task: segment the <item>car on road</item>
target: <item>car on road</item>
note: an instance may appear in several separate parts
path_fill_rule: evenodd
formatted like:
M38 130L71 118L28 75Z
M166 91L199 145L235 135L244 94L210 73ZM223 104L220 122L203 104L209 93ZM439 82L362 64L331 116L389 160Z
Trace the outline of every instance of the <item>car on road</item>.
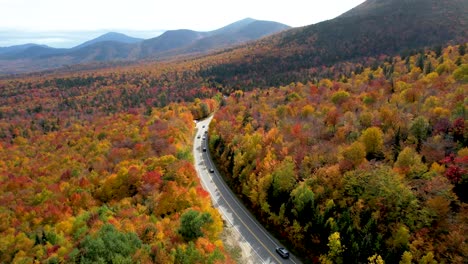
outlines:
M202 137L199 135L196 137L199 139Z
M281 257L287 259L285 258L289 258L289 253L285 248L281 247L277 247L276 250L276 251Z
M210 173L214 173L214 168L210 168L209 171Z
M203 147L203 152L206 152L207 150L207 148L205 147Z

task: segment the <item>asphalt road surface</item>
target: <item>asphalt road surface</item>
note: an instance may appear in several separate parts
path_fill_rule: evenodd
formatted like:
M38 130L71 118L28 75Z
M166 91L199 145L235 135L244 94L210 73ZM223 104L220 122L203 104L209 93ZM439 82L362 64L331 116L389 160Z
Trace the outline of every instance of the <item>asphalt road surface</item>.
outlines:
M301 263L297 258L290 253L290 257L287 259L282 258L276 251L276 247L284 247L265 229L245 207L226 184L220 175L214 164L209 154L208 141L209 132L207 133L209 125L212 117L197 122L197 133L195 137L193 150L196 170L202 182L203 187L210 193L214 206L218 209L226 222L234 227L251 248L251 253L255 263ZM203 148L207 148L205 152Z

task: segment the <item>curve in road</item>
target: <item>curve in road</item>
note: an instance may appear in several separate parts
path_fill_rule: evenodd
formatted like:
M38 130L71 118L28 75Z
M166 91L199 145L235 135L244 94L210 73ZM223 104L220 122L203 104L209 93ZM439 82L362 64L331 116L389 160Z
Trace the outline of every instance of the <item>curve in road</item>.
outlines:
M276 247L284 247L261 225L245 207L226 184L220 175L209 153L208 142L208 129L212 116L204 120L197 122L197 134L194 141L193 150L196 171L202 182L203 187L209 192L214 204L218 209L225 220L233 226L236 230L249 245L254 253L256 258L259 263L301 263L295 256L290 253L290 257L286 260L276 253Z

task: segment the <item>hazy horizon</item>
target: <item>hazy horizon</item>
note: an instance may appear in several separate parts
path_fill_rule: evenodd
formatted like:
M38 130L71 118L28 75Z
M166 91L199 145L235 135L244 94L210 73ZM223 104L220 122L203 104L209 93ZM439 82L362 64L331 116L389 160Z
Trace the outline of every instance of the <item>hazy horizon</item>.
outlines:
M55 48L71 48L110 32L115 32L124 34L130 37L146 39L157 37L167 30L141 31L134 31L126 30L110 29L108 30L85 31L65 32L30 32L0 31L0 47L8 47L17 45L30 44L46 45Z
M109 32L118 32L133 37L146 39L156 37L167 30L188 29L199 31L207 31L214 30L248 17L260 20L266 20L278 22L294 27L304 26L334 18L365 1L363 0L333 0L315 3L307 3L302 0L276 1L257 0L259 1L239 0L234 3L220 5L218 1L210 0L191 1L177 0L166 2L156 2L148 0L135 0L131 2L103 0L99 1L85 0L74 2L55 0L44 0L40 1L30 0L0 0L0 9L3 13L0 17L0 47L5 47L30 43L45 45L56 48L70 48Z

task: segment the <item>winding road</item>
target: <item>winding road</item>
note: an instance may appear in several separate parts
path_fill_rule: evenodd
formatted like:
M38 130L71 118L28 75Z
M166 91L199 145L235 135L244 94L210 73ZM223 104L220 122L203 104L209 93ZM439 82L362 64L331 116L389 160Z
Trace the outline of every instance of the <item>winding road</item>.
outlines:
M255 218L245 207L226 184L220 175L213 162L209 153L207 133L212 117L197 122L197 134L194 141L193 150L196 171L201 180L203 186L210 194L214 205L221 214L225 221L233 227L241 236L247 247L250 247L251 257L255 263L301 263L295 256L290 253L289 259L284 259L275 251L276 247L283 247Z

